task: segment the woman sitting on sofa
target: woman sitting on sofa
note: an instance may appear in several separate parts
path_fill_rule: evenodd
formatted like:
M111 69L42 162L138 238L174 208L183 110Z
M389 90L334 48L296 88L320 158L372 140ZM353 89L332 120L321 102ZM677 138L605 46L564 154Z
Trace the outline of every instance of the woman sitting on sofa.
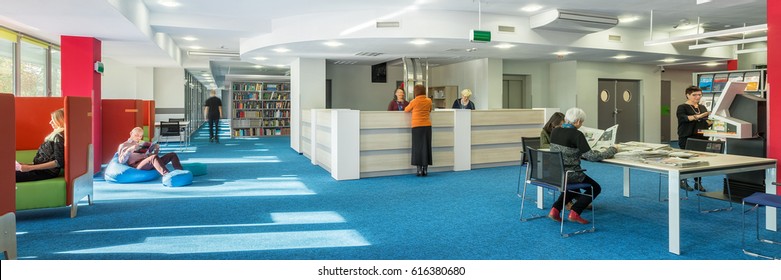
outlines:
M16 182L22 182L43 180L58 177L64 167L65 160L64 159L64 109L58 109L51 113L51 119L49 123L53 130L50 134L45 137L44 141L40 146L31 164L16 163Z

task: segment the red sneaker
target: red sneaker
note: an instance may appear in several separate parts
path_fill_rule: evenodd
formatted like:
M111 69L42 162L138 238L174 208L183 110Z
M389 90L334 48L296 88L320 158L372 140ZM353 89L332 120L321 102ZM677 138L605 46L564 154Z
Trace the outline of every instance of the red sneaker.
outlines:
M589 222L589 221L582 218L581 217L578 213L574 211L570 211L569 215L568 216L568 220L572 222L577 222L581 224L588 224Z
M555 208L551 208L551 210L548 215L549 218L557 222L561 222L562 220L561 215L559 210Z

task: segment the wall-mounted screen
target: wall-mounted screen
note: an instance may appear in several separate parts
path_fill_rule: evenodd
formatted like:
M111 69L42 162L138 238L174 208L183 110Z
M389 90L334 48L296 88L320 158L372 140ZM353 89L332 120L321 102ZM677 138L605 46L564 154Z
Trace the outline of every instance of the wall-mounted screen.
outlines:
M387 81L387 63L382 63L378 64L372 65L371 71L372 79L372 83L386 83Z

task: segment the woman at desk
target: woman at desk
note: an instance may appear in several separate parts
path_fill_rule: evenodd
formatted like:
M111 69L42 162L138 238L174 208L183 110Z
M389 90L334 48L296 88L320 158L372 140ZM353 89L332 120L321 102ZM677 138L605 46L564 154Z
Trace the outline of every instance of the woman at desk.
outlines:
M584 110L577 108L571 108L565 112L565 123L560 127L552 129L550 140L550 150L554 152L561 152L565 170L574 172L568 173L568 182L573 183L585 183L593 186L593 194L591 188L584 189L585 193L592 196L584 195L580 193L571 193L571 196L575 201L568 216L569 221L577 222L583 224L589 223L589 221L581 218L580 214L593 200L591 196L595 198L601 193L601 187L597 182L581 171L573 171L582 169L580 165L580 161L581 157L590 161L600 161L606 158L610 158L618 151L616 147L612 147L602 150L592 150L585 137L578 129L582 126L586 116ZM561 222L561 215L564 204L564 193L562 193L554 203L548 217L558 222Z
M32 164L25 164L16 162L16 182L22 182L43 180L58 177L61 171L64 167L65 160L64 141L64 109L58 109L51 113L51 119L49 123L53 129L51 133L47 135L36 153Z
M706 129L712 125L712 121L708 120L709 113L706 107L699 104L702 96L702 91L699 87L692 85L685 89L686 102L678 106L676 112L678 123L678 144L681 149L685 149L688 138L692 138L706 140L709 139L699 132L702 129ZM701 177L694 178L696 189L701 192L707 191L703 186ZM686 179L680 181L680 188L692 192L695 188L690 187Z
M470 99L470 98L472 94L471 90L467 89L465 89L461 91L461 96L463 96L459 99L454 101L452 108L455 109L466 109L475 110L475 105Z
M404 111L404 110L409 104L409 103L405 98L405 93L404 89L400 88L398 88L397 90L396 88L394 95L394 99L390 102L388 106L387 111Z

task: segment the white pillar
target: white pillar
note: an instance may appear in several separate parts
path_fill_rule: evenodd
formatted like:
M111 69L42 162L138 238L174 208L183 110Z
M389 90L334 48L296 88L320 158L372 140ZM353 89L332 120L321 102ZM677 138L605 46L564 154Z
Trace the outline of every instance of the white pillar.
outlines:
M331 174L334 179L339 180L360 179L360 111L356 110L339 109L330 111L332 115L331 126Z
M460 171L471 170L471 110L463 109L452 109L454 112L454 162L453 171ZM470 152L462 152L464 151L470 151Z
M291 148L300 153L301 114L301 110L325 108L325 59L319 59L297 58L291 64L291 130L290 134Z

